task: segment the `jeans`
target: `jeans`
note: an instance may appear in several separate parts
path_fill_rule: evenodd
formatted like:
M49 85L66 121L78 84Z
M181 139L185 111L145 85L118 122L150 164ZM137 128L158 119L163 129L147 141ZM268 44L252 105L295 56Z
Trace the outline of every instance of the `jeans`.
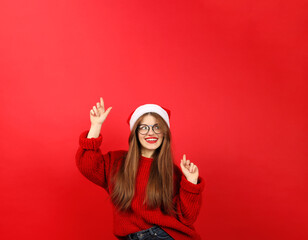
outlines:
M127 239L130 240L157 240L161 239L168 240L173 240L173 238L171 236L158 226L154 226L154 227L144 230L134 233L127 235Z

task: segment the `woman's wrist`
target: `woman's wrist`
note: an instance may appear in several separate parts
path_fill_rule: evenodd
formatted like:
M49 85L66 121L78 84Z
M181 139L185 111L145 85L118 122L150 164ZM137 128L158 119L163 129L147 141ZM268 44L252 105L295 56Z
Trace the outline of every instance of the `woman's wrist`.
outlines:
M188 181L194 184L197 184L198 183L198 179L189 179L187 178Z
M95 138L99 137L101 129L102 124L91 124L91 126L89 132L87 136L87 138Z

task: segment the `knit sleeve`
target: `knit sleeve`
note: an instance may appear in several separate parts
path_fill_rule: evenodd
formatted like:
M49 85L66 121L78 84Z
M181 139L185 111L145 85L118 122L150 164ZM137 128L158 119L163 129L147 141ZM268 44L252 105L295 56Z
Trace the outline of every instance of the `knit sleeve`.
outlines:
M115 160L119 158L123 153L123 151L108 152L108 153L103 155L100 149L100 146L102 142L102 136L100 135L96 138L87 138L88 132L87 130L80 135L79 140L79 147L76 154L76 164L80 172L88 179L97 185L102 187L109 193L108 187L109 183L109 178L111 170L111 167Z
M193 224L196 220L201 208L202 200L202 194L204 187L205 183L203 178L199 176L197 185L188 181L180 169L176 166L176 171L177 176L176 177L177 181L176 185L177 189L176 194L174 200L175 205L178 219L184 224L188 226Z

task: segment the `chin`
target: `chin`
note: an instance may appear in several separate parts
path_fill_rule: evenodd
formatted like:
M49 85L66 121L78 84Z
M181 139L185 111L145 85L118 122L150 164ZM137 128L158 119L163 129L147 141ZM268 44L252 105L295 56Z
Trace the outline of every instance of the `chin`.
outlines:
M161 143L159 144L150 144L146 142L143 144L141 145L146 149L150 150L154 150L158 149L161 145Z

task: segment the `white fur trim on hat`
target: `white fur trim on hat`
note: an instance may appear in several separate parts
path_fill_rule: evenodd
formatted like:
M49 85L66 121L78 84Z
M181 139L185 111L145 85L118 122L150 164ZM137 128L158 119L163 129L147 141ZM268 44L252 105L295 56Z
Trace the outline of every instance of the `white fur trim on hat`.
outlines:
M165 121L169 127L170 129L169 117L167 111L166 111L161 107L159 105L153 104L146 104L137 108L132 115L129 121L130 127L130 129L131 131L135 123L142 115L146 113L153 112L159 114Z

